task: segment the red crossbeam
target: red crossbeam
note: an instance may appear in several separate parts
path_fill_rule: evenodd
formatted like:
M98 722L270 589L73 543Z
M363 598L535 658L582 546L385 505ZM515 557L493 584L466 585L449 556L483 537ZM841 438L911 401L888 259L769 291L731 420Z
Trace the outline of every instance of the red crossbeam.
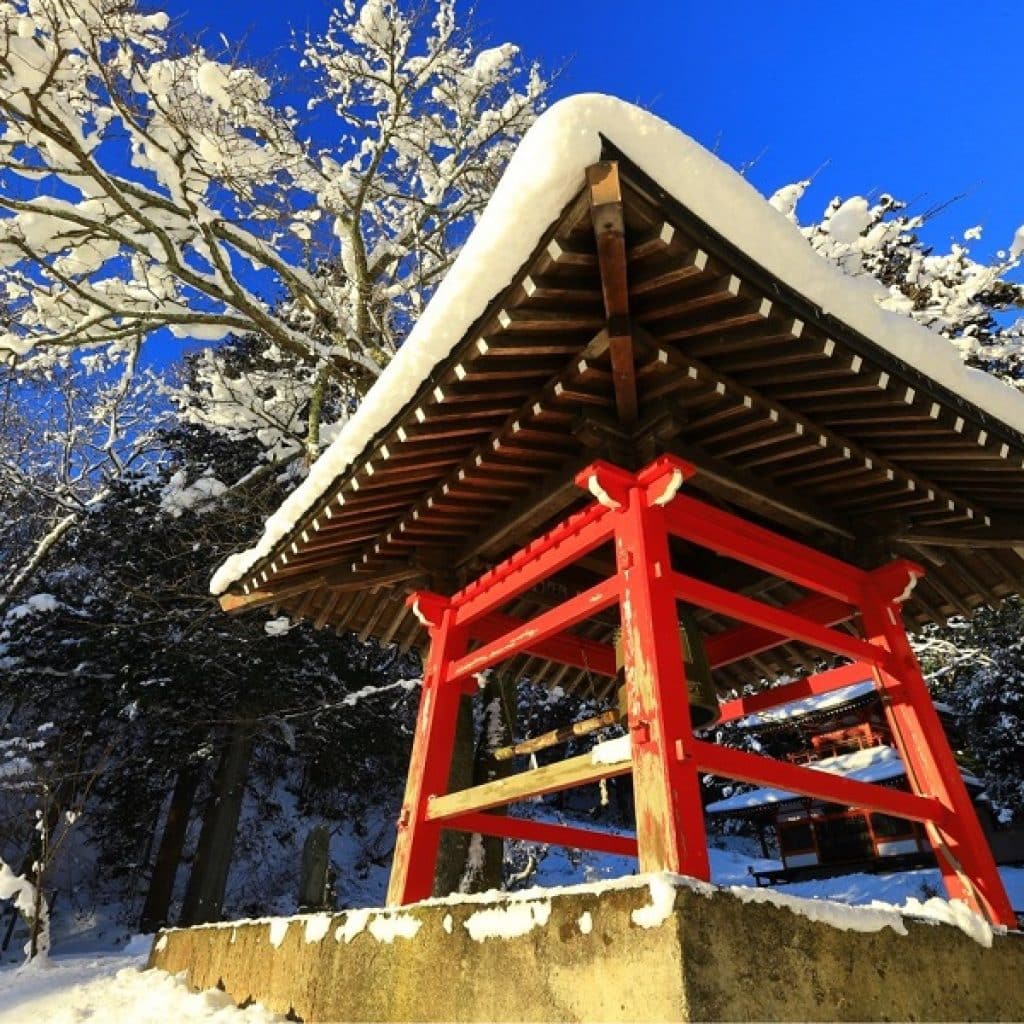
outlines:
M666 518L670 533L761 569L777 577L788 580L815 592L826 594L848 604L860 604L868 576L864 571L809 547L757 526L740 518L680 493L666 508Z
M718 724L724 724L767 709L776 707L809 697L831 692L856 683L874 680L873 667L860 662L853 663L806 677L788 684L772 687L764 691L725 702L720 706L721 716Z
M608 677L616 675L615 654L612 645L569 633L563 632L539 642L532 642L522 650L525 653ZM525 621L502 613L492 612L472 623L470 633L475 640L490 642L525 626Z
M523 651L532 644L540 643L583 620L596 614L618 601L622 586L619 577L612 577L529 620L515 630L487 644L452 663L445 677L445 681L452 682L480 672L497 663Z
M532 642L523 649L524 653L612 678L617 672L614 649L610 644L563 632L540 642ZM705 636L704 644L711 668L718 668L769 650L781 644L790 642L792 638L759 627L744 625L721 633ZM825 626L831 626L854 617L854 609L832 598L814 595L783 606L783 610ZM474 639L488 643L521 628L525 624L524 620L497 612L491 612L471 623L470 631Z
M917 795L871 783L857 781L845 777L694 739L688 746L688 751L702 769L713 774L745 782L773 787L793 794L812 797L847 806L864 808L915 821L946 823L950 812L935 798Z
M705 650L712 668L721 667L770 650L784 643L790 642L792 638L757 626L743 625L727 631L705 637ZM786 611L823 626L832 626L849 620L856 615L854 608L833 598L822 595L812 595L781 607Z
M876 665L887 665L889 658L887 652L876 646L842 632L822 626L815 622L781 608L777 608L681 573L672 573L676 595L681 599L701 607L804 642L821 649Z
M453 596L451 600L456 612L456 625L464 626L486 613L497 609L528 589L576 561L609 539L614 531L614 523L608 519L609 509L596 503L569 519L517 554L501 563L470 586Z
M498 815L479 812L468 812L444 821L444 827L505 838L557 845L570 848L590 850L625 856L637 857L637 843L635 838L594 830L541 822L505 815Z

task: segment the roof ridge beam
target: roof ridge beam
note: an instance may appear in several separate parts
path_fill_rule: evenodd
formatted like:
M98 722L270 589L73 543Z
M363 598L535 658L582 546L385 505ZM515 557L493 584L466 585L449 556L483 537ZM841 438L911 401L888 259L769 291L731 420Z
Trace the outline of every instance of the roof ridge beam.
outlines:
M609 336L609 348L617 412L623 424L634 425L639 419L634 344L629 318L628 262L625 241L625 224L621 184L616 161L603 161L586 168L592 222L597 246L598 263Z

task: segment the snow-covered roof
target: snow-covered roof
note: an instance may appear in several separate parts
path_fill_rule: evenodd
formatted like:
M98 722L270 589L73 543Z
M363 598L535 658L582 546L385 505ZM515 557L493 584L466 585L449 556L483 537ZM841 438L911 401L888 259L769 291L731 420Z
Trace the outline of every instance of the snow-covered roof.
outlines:
M742 728L757 728L793 721L811 714L833 710L872 693L875 689L874 683L869 680L843 687L833 691L808 697L743 718L736 724Z
M771 206L745 179L689 137L656 116L623 101L599 94L573 96L552 106L525 136L490 202L459 257L400 350L331 445L312 468L308 477L270 518L255 546L228 558L211 580L211 592L221 594L273 551L415 395L432 371L447 357L491 302L511 281L568 202L581 190L587 168L602 158L603 137L698 218L810 302L948 390L1018 432L1024 432L1024 396L986 374L963 365L954 347L905 316L881 308L890 293L866 277L850 278L815 253L794 224Z
M887 746L878 746L821 760L806 767L868 783L879 783L905 775L905 768L896 750ZM735 795L708 805L706 811L712 814L734 813L790 801L797 798L793 793L773 788L762 788Z

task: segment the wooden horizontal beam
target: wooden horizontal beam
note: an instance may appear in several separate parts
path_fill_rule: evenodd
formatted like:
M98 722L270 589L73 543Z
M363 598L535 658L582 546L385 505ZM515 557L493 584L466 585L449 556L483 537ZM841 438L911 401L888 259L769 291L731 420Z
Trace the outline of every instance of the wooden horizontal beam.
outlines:
M666 508L667 527L674 535L816 592L823 593L849 604L859 605L867 582L867 573L801 542L791 540L723 510L714 510L713 514L708 514L708 505L685 494L678 494Z
M296 596L323 585L323 576L307 577L289 585L251 591L247 594L226 593L219 596L218 602L222 610L231 616L274 604L291 597Z
M429 800L426 819L437 821L458 817L467 813L501 806L530 797L558 791L626 774L631 771L632 763L629 759L611 764L595 762L591 754L587 753L579 756L449 794L434 796Z
M721 668L768 651L791 641L790 637L759 626L746 625L705 637L705 650L712 669ZM824 626L832 626L855 617L855 610L851 606L830 597L822 595L813 595L783 606L783 610Z
M456 681L481 672L499 662L526 651L535 645L556 636L577 623L598 613L618 601L622 587L619 577L615 576L604 581L524 623L521 627L490 642L452 663L445 678L446 682ZM462 609L456 606L455 621L459 623Z
M611 645L568 632L563 632L539 642L532 642L521 652L551 661L607 677L614 677L617 671L614 650ZM497 612L493 612L471 623L469 632L473 638L487 643L521 628L526 624L523 620Z
M872 667L858 662L854 663L811 675L788 684L772 687L763 691L724 702L720 706L720 717L717 724L720 725L812 696L828 693L860 682L874 680Z
M889 669L891 664L891 655L882 648L851 636L844 632L823 626L804 617L679 573L672 574L673 587L677 597L704 609L766 629L792 640L797 640L823 650Z
M1005 530L992 530L977 534L932 532L924 530L919 531L911 530L896 534L889 538L891 542L947 548L962 548L966 549L983 548L1011 549L1024 547L1024 528L1017 527Z
M937 798L920 796L872 783L862 782L831 773L725 747L694 738L688 746L687 753L693 757L700 769L721 777L780 789L786 792L852 807L860 807L902 818L922 822L934 822L942 828L946 826L951 813Z
M526 819L505 815L470 812L444 821L445 827L488 835L586 850L592 850L622 856L637 857L637 843L635 838L600 831Z
M338 593L343 593L376 588L414 580L424 576L424 570L418 566L408 566L388 572L325 572L301 579L285 586L264 588L245 594L225 594L220 596L219 603L222 610L229 614L238 614L274 604L318 588L325 588Z
M474 619L495 610L536 584L575 562L611 537L614 529L613 524L607 520L608 508L595 502L585 509L563 521L528 546L510 557L466 587L453 598L456 608L456 625L465 626Z

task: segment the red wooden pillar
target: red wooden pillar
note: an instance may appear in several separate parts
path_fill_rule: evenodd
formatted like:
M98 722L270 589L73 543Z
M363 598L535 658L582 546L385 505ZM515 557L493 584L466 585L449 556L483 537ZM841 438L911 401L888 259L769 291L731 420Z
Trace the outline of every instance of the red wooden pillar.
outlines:
M898 597L923 570L902 560L874 572L861 612L866 636L892 653L892 672L877 667L875 674L894 741L905 766L912 792L937 798L948 811L943 820L924 824L950 899L960 899L974 911L994 922L1016 930L1017 922L986 839L907 636Z
M462 687L447 678L449 667L466 649L465 632L454 627L454 610L447 598L421 591L410 596L409 602L428 626L430 649L425 668L405 794L399 818L396 844L387 896L387 906L398 906L429 898L432 894L442 824L426 820L428 798L447 791Z
M668 871L710 881L710 875L698 768L688 749L693 738L665 514L660 502L671 485L671 471L652 477L641 474L628 482L599 479L606 492L619 492L623 506L616 518L615 548L617 565L623 585L620 609L636 818L639 868L641 872Z

